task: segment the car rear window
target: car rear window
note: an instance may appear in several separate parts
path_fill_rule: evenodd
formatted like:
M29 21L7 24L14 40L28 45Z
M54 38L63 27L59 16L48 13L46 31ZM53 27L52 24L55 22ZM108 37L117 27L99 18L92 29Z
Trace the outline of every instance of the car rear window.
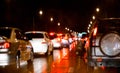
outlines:
M11 34L11 31L13 30L9 29L0 29L0 36L3 36L7 38L10 38Z
M120 19L119 21L115 20L107 20L99 22L97 26L98 26L98 31L99 33L103 33L107 31L111 31L109 30L113 31L111 30L115 31L113 30L120 31Z
M26 33L26 37L27 35L28 39L37 38L44 38L43 34L41 33Z

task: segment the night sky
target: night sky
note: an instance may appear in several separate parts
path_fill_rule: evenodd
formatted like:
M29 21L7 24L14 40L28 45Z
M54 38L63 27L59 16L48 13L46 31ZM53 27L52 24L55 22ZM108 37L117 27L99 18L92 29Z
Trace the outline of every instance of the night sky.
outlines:
M38 30L44 30L48 29L50 30L63 29L66 27L67 27L75 31L79 32L86 31L87 29L87 27L93 14L95 14L95 8L98 7L100 8L100 11L99 16L102 17L119 17L120 15L120 1L118 0L42 0L44 1L40 0L0 0L0 26L6 26L17 27L26 31L28 30L32 30L33 24L33 17L34 19L35 29ZM43 15L41 16L38 14L39 10L43 10ZM61 27L57 28L57 22L59 22L61 23ZM54 18L54 22L50 22L50 17L52 17Z

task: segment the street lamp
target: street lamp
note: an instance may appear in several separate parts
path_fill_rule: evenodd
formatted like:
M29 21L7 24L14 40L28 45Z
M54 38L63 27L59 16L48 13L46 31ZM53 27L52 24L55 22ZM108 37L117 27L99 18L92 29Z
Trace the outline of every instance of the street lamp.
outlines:
M90 25L91 24L94 22L90 21Z
M98 8L96 8L96 12L99 12L101 10Z
M41 9L39 12L40 15L43 15L43 11Z
M35 15L37 14L33 15L33 32L35 29ZM41 9L39 12L40 15L43 15L43 11Z
M92 16L92 19L95 20L95 16Z
M51 23L53 20L52 16L50 19Z
M60 22L58 22L58 26L60 26Z

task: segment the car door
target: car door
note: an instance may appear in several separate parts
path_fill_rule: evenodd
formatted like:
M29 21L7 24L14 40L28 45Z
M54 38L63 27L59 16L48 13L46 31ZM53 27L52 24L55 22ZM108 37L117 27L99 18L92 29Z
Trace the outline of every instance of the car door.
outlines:
M29 58L30 51L28 51L28 49L26 47L27 44L29 44L29 42L25 40L25 37L23 33L22 35L22 31L16 30L15 29L16 37L16 38L18 42L18 50L20 50L20 55L22 60L25 60Z
M45 38L48 43L49 49L51 52L53 48L52 43L50 40L50 39L47 33L45 33Z

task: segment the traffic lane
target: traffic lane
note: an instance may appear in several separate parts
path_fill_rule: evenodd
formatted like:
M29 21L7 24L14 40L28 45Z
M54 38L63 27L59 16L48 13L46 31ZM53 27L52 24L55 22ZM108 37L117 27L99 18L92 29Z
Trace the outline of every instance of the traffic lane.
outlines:
M59 56L58 59L54 60L52 63L51 69L50 73L119 73L119 70L116 68L104 68L106 67L100 68L96 68L94 69L90 67L85 63L83 59L80 58L80 56L78 56L75 54L75 50L71 50L70 52L70 49L63 48L61 51L62 53L62 57L60 58Z
M75 47L74 49L66 48L62 48L64 49L58 49L53 51L53 55L49 56L41 56L39 55L35 57L33 63L29 64L26 63L28 62L23 62L21 68L19 69L13 67L15 66L7 66L5 67L1 66L0 69L0 73L119 73L118 69L116 68L98 68L94 69L94 70L85 63L83 59L80 58L80 56L76 55L75 51Z

